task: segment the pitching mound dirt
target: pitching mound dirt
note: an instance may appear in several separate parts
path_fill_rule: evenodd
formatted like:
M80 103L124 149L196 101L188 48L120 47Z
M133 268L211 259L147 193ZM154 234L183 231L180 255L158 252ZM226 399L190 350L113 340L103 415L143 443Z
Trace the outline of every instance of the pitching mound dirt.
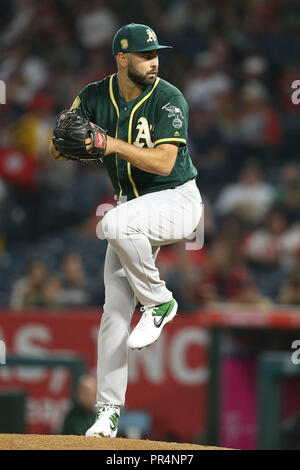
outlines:
M117 438L112 439L106 438L97 438L80 436L40 435L0 434L0 450L219 450L223 448L209 446L209 447L192 444L163 442L144 440L140 440Z

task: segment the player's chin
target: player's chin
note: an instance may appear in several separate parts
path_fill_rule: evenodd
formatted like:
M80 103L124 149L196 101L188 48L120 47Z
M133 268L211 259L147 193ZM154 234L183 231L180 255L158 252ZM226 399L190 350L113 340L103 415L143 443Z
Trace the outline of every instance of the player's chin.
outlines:
M156 78L156 74L150 74L152 75L148 75L145 80L145 83L148 85L153 84Z

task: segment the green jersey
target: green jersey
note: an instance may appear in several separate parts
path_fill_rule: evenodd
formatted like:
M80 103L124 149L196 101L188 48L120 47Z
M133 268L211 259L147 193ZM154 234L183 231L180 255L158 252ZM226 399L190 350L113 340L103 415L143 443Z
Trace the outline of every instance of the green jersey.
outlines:
M122 140L139 147L153 148L164 143L178 143L179 147L175 164L170 174L166 176L146 172L132 165L117 155L108 155L104 159L115 193L119 196L126 196L128 200L153 192L176 187L197 176L197 171L192 162L187 148L188 126L188 106L181 92L168 82L157 77L154 83L146 87L139 97L127 102L120 96L117 81L117 73L98 82L91 83L84 88L75 99L71 109L107 131L108 135Z

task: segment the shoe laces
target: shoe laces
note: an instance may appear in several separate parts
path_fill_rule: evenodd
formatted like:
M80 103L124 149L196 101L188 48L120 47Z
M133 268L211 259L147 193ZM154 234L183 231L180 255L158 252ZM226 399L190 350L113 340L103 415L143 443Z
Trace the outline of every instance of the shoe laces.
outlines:
M97 414L97 418L99 418L101 414L102 414L107 411L116 412L119 414L119 407L116 405L108 403L107 403L102 406L102 407L98 409Z
M155 307L155 305L151 305L153 306L142 306L140 309L141 312L146 312L147 315L147 312L154 309Z
M140 311L144 313L143 314L137 326L139 330L140 328L142 329L145 327L147 327L147 324L148 318L152 316L152 313L155 308L154 304L153 306L145 306L141 307Z

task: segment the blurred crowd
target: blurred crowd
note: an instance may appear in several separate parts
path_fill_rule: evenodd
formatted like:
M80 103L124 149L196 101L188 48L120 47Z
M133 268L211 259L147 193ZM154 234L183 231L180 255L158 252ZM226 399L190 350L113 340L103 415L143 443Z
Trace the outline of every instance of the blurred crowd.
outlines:
M182 91L190 106L189 145L191 155L199 173L197 182L205 204L205 244L202 250L186 250L184 242L161 249L157 260L161 274L184 310L189 311L216 302L238 302L268 307L277 304L300 305L300 171L299 144L300 106L292 102L292 82L300 79L300 3L296 0L130 0L124 1L78 0L0 0L0 79L6 83L6 104L0 104L0 304L14 308L49 307L54 308L99 305L103 302L103 270L106 242L96 237L98 218L95 211L99 204L114 203L111 186L105 171L101 166L82 167L74 163L53 161L47 153L57 113L70 106L81 88L91 81L98 81L117 70L111 52L111 40L119 27L130 22L150 24L157 33L161 43L175 45L174 50L160 54L160 75Z

